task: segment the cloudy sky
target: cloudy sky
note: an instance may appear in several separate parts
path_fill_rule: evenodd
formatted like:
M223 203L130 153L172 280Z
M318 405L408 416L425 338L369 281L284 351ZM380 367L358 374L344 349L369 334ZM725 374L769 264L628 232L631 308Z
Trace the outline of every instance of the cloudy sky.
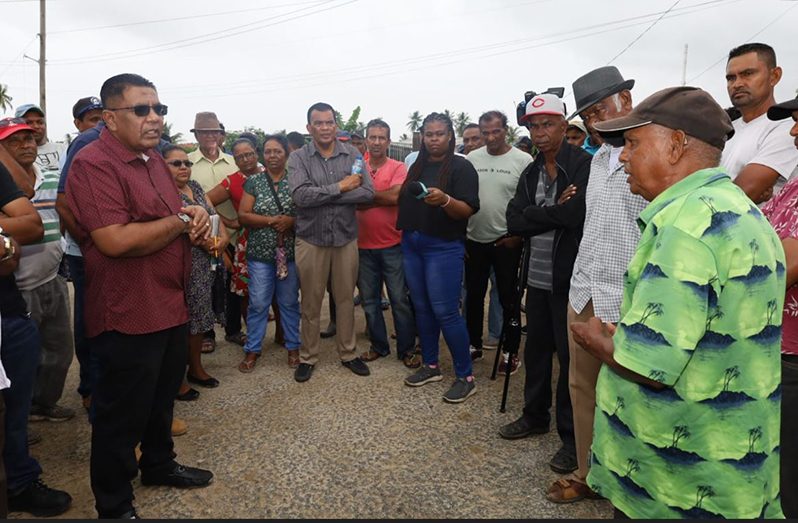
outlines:
M50 139L62 140L66 132L73 132L71 107L79 97L97 95L104 79L122 72L138 72L155 83L175 130L188 134L196 111L215 111L229 130L253 125L267 130L303 130L307 106L317 101L328 101L346 117L357 104L362 107L361 122L381 115L394 129L394 138L405 132L410 112L465 111L475 120L484 111L497 108L512 116L525 91L564 85L568 110L574 108L570 86L575 78L594 68L611 63L637 82L632 94L637 101L661 88L682 84L685 44L688 48L686 82L707 89L723 106L729 105L723 76L728 49L751 40L772 44L785 73L775 92L779 101L794 97L798 84L798 45L789 30L798 26L798 0L400 0L133 0L48 0L47 5L47 100ZM0 83L7 84L14 105L38 101L38 64L39 0L0 0Z

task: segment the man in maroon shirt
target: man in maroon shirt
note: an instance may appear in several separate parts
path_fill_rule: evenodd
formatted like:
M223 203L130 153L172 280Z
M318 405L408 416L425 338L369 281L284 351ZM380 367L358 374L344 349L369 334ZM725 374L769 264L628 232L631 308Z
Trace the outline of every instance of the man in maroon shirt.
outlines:
M190 245L208 238L208 213L200 206L182 207L178 191L161 156L153 148L158 144L167 108L160 103L154 84L135 74L122 74L106 80L101 90L105 126L98 139L81 150L74 159L67 183L67 201L79 227L78 241L85 260L87 280L84 315L86 333L99 360L99 375L91 401L94 412L90 472L99 518L136 518L131 482L140 468L142 484L190 487L206 486L213 478L212 472L176 464L171 434L174 400L180 385L187 358L188 313L184 291L190 269ZM137 464L134 449L139 441L142 454Z

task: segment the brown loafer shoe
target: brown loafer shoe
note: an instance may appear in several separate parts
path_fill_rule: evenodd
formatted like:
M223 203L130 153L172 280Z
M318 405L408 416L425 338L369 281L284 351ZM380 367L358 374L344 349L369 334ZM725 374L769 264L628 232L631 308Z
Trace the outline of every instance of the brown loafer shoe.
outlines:
M360 361L369 362L374 361L385 356L377 352L370 348L365 352L359 356Z
M572 479L561 478L553 483L546 494L546 498L551 502L563 504L570 503L586 499L603 499L598 494L585 484Z

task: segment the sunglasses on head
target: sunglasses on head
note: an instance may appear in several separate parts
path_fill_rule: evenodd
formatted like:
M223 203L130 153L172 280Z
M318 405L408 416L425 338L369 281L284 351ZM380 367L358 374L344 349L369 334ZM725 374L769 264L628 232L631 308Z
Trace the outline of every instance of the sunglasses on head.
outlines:
M157 116L165 116L168 111L168 106L163 104L157 103L159 104L151 105L141 104L133 106L116 108L106 108L105 110L111 111L132 110L136 116L141 117L149 116L150 110L154 111Z
M174 160L170 161L167 161L166 163L175 167L176 168L180 168L182 164L183 165L187 168L191 168L193 166L193 162L189 160Z

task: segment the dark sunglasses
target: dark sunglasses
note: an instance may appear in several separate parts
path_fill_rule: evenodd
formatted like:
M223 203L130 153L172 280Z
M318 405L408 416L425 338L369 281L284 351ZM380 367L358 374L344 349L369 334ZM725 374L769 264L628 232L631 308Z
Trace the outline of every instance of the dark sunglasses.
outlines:
M111 111L128 110L132 110L137 117L145 117L149 115L151 109L156 115L165 116L168 111L168 105L160 104L148 105L142 104L128 107L112 108L106 108L105 110Z
M183 165L187 168L191 168L193 166L193 162L189 160L173 160L166 162L166 163L175 167L176 168L180 168L182 164Z

